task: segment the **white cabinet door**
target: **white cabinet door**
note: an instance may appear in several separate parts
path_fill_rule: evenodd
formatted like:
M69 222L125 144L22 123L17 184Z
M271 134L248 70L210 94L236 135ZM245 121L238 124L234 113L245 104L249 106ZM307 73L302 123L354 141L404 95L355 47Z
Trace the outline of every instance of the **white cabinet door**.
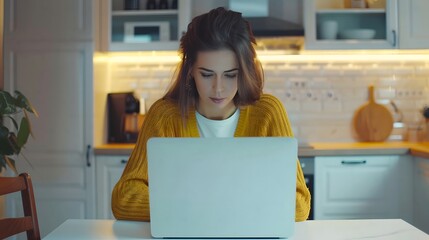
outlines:
M429 8L429 1L425 0L411 0L403 1L399 1L399 42L400 48L405 49L429 49L429 28L427 25L429 22L429 16L428 12Z
M121 176L129 157L130 156L109 156L97 155L96 158L96 182L97 190L96 188L97 196L97 218L102 219L114 219L111 209L111 197L112 191Z
M416 157L414 161L415 161L414 176L414 226L429 234L429 212L428 208L429 198L429 159L421 158Z
M412 203L411 199L412 191L411 185L412 185L411 173L412 169L412 161L405 157L402 159L398 156L338 156L334 157L315 157L315 197L314 208L315 219L348 219L371 218L401 218L411 221Z
M4 55L5 73L5 89L10 91L19 90L27 96L39 113L39 118L32 117L32 127L35 138L30 138L23 152L33 167L29 166L22 157L16 161L19 172L29 172L33 179L40 228L42 237L50 232L65 220L71 218L95 218L95 170L91 157L92 131L92 56L93 52L92 41L91 1L75 0L55 0L23 1L5 0L5 7ZM12 215L19 214L21 207L18 203L18 199L10 199L7 203L8 214Z

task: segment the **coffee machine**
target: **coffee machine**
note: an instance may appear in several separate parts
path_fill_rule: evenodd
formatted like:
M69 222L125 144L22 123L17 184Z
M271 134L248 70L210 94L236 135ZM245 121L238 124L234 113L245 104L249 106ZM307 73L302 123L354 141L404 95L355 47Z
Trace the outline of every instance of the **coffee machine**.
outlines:
M108 93L108 143L135 143L137 139L138 133L143 120L142 115L139 114L140 108L140 104L139 100L135 97L133 92L124 92L120 93Z

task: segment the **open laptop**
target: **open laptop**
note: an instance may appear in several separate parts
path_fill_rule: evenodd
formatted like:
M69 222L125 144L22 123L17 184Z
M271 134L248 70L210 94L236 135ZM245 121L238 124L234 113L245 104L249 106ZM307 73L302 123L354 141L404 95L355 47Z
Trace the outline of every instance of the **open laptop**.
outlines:
M295 218L297 152L297 142L295 138L277 137L243 137L239 138L152 138L147 142L150 205L151 221L151 235L156 238L288 238L293 234Z

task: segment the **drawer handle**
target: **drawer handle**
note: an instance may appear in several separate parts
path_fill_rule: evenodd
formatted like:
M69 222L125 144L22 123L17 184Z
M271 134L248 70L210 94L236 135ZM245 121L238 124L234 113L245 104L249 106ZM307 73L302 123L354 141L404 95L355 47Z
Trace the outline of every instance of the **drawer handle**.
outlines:
M120 162L122 163L120 164L126 164L128 161L124 159L123 158Z
M348 165L355 165L362 164L366 164L366 160L358 161L348 161L345 160L341 161L341 164Z

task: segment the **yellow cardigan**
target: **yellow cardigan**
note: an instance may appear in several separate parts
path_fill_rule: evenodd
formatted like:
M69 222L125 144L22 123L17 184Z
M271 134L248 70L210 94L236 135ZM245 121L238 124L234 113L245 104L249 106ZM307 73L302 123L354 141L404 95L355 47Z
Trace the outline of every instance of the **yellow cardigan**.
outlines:
M194 108L189 112L189 116L185 127L183 126L179 109L177 104L167 100L158 100L151 107L146 116L135 147L120 179L114 188L112 194L112 210L114 215L117 219L150 221L147 165L146 144L149 138L154 137L199 137L199 135ZM240 108L240 115L234 137L255 136L293 136L293 135L286 112L281 102L273 96L264 93L255 104ZM310 192L306 186L302 170L298 160L297 162L296 210L295 221L303 221L307 219L310 211Z

